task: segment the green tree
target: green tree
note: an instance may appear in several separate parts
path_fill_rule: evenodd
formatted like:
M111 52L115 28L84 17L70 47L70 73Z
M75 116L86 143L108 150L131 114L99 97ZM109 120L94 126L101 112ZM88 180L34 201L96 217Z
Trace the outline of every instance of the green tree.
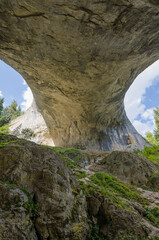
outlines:
M4 98L0 98L0 116L1 116L3 109Z
M159 140L157 139L156 139L155 135L150 132L147 132L146 134L146 138L151 144L155 145L159 144Z
M146 139L151 143L154 145L159 145L159 107L157 107L153 110L154 112L155 128L153 134L151 132L147 132L146 135Z
M3 109L3 105L4 99L0 101L0 111L1 109L0 116L0 127L4 126L4 125L9 123L12 120L16 118L22 114L20 106L18 108L18 105L16 101L14 99L12 102L8 107L4 108Z
M157 107L154 109L154 113L155 127L154 134L155 138L159 140L159 107Z

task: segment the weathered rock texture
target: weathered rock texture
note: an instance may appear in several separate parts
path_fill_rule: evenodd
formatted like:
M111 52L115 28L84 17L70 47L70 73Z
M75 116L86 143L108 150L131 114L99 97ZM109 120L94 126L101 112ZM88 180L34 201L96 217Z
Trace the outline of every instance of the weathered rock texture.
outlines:
M36 105L36 104L34 100L30 108L21 116L17 118L10 123L9 130L10 134L15 135L18 137L23 138L25 138L25 135L21 132L25 129L29 129L33 132L33 136L29 139L32 141L36 143L45 145L54 146L54 144L51 136L49 133L48 129L44 120Z
M14 137L5 138L4 142L9 141L8 143L0 146L0 191L0 220L1 224L0 237L1 240L11 240L15 239L34 240L38 239L42 240L67 239L76 239L74 230L80 223L81 239L86 239L86 234L88 230L86 206L86 200L84 196L75 196L73 190L78 187L78 183L61 158L50 149L42 147L32 142L28 142L24 140L18 140ZM0 142L3 142L3 137L0 136Z
M54 148L50 149L22 139L18 139L14 136L8 136L0 134L0 240L7 240L87 240L98 239L117 240L121 239L126 240L139 240L144 239L157 240L159 235L159 220L158 193L145 191L141 188L143 199L134 187L127 186L116 178L110 175L101 172L97 174L80 168L83 161L82 157L90 154L80 150L72 149ZM155 166L152 165L152 171L156 171ZM148 170L151 164L147 164Z
M127 145L137 145L141 148L146 142L137 133L130 123L125 114L123 100L126 92L136 76L159 57L159 52L158 48L159 42L158 34L159 18L159 5L157 0L114 0L110 1L82 0L60 0L34 1L30 0L26 1L22 0L0 0L0 58L19 71L28 83L32 90L36 101L42 113L56 145L104 150L109 150L113 148L123 148Z
M90 166L90 170L96 171L96 172L100 171L108 173L113 175L124 181L125 181L131 184L142 186L146 186L150 180L149 178L153 173L158 172L158 167L153 164L147 159L141 156L131 152L127 152L115 151L109 154L105 157L103 156L100 160L99 162L95 163Z

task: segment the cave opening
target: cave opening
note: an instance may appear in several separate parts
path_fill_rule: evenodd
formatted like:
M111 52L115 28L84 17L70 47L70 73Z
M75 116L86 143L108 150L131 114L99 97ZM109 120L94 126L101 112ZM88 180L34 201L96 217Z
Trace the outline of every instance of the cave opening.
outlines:
M153 108L157 106L159 101L159 60L158 60L152 64L141 73L138 76L134 81L128 90L125 96L124 102L126 113L129 119L138 132L144 137L146 132L152 132L154 127L153 114ZM33 96L31 90L21 75L11 67L2 61L0 61L1 80L0 83L0 98L4 98L5 102L4 101L4 106L8 106L14 99L17 103L22 109L22 111L26 111L31 105L33 100ZM39 115L34 114L34 123L39 116ZM26 117L26 126L28 120ZM46 135L50 137L47 131ZM51 145L55 145L51 141Z
M32 91L31 90L24 79L23 78L17 71L7 64L1 60L0 61L0 70L1 74L0 81L0 93L1 93L0 97L3 97L4 99L4 105L6 106L10 105L13 100L15 100L17 103L22 109L22 111L25 111L31 106L33 99Z
M154 127L153 109L157 106L159 106L159 60L157 60L142 72L139 74L130 87L127 92L125 96L124 102L126 113L129 119L138 132L144 137L145 137L146 132L153 132L155 125Z
M0 117L0 132L5 133L9 133L17 136L18 137L25 138L33 141L37 143L49 145L54 145L51 137L49 134L47 127L43 118L36 105L31 89L21 75L15 70L3 61L0 61L0 70L1 74L0 89L0 100L4 102L2 104L3 108ZM14 112L12 111L14 107Z

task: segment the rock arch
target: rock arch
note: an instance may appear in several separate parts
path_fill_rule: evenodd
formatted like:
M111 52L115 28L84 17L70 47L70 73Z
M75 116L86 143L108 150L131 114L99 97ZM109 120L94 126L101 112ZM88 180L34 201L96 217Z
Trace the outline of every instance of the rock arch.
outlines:
M136 76L159 57L159 52L158 48L159 44L158 32L159 22L159 5L157 0L111 0L100 1L94 0L59 0L36 1L28 0L1 0L0 5L0 58L18 71L25 79L31 88L37 103L53 136L56 145L95 149L100 150L109 150L113 148L123 148L129 144L136 145L141 147L146 143L143 139L135 130L127 118L124 109L123 100L126 92Z

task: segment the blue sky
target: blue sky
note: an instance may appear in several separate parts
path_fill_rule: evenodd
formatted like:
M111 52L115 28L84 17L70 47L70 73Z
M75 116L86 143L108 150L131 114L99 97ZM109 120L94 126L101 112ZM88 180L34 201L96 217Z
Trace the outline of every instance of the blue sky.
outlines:
M20 104L22 108L24 110L26 110L28 108L32 100L32 94L29 92L31 92L23 78L19 73L2 61L0 59L0 96L5 98L5 106L6 106L10 105L13 100L16 100L19 106Z
M153 110L154 107L159 106L159 60L150 66L143 72L137 77L127 92L124 102L127 115L132 123L139 132L141 134L144 136L146 131L153 131L154 127ZM33 99L32 93L30 89L20 74L13 69L2 61L0 59L0 96L5 98L5 106L9 105L14 98L17 102L19 106L20 105L24 111L30 107Z
M127 115L132 123L138 131L139 132L144 136L147 131L149 131L153 132L154 127L153 110L154 107L159 106L159 60L158 60L150 66L137 77L127 92L126 95L124 102L125 102L125 107Z

